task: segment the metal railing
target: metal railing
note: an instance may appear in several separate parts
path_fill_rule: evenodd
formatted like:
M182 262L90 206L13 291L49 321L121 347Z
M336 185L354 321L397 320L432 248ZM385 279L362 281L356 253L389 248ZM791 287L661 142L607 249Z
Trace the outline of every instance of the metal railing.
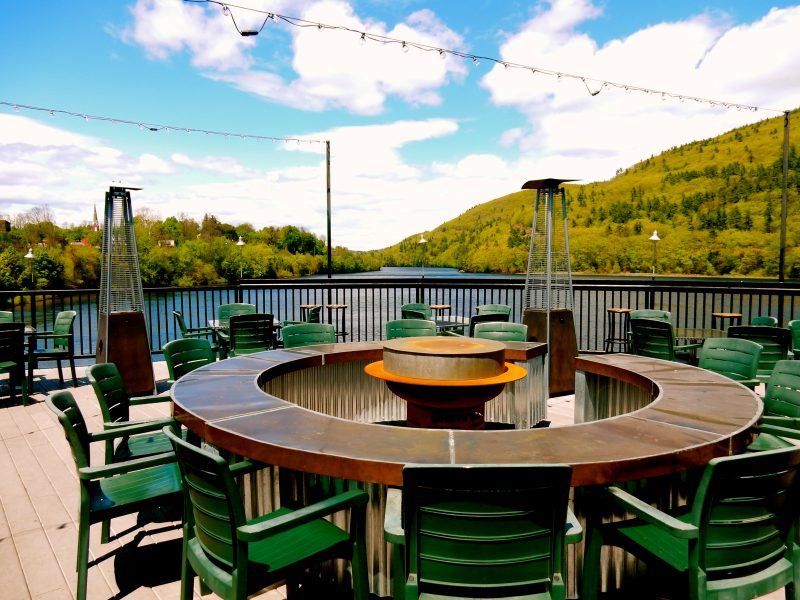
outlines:
M240 286L181 288L144 288L146 316L153 353L158 353L165 342L181 336L171 311L180 310L190 327L202 326L215 317L218 305L233 302L254 303L260 312L270 312L279 320L301 320L300 306L304 304L347 305L345 309L323 310L322 320L334 322L347 341L383 340L385 322L401 317L400 305L411 302L450 305L449 312L442 315L468 320L478 305L490 303L508 304L512 307L511 320L522 321L523 277L470 277L455 278L313 278L246 282ZM575 302L574 317L579 349L585 352L601 352L608 332L607 307L657 308L671 311L675 327L712 328L712 311L741 313L745 324L755 315L773 315L783 325L800 316L800 286L796 284L716 280L647 280L621 277L605 279L576 279L574 286ZM0 310L12 310L15 319L33 325L39 330L51 329L57 313L62 310L76 310L75 333L76 353L82 358L94 357L97 338L97 310L98 290L50 290L46 291L0 291Z

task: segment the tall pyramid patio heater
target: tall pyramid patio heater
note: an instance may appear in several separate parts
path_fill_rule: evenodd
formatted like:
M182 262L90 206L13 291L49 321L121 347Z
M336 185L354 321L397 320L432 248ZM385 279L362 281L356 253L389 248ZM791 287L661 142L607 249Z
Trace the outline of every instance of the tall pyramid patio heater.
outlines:
M96 357L97 363L114 362L119 370L129 394L153 393L155 383L148 334L144 312L143 294L133 222L130 190L137 190L141 188L117 187L111 186L105 196L105 210L103 234L100 293L98 305L98 334Z
M573 315L574 302L570 263L565 194L561 184L575 179L549 179L527 181L521 189L536 190L536 195L528 262L523 299L523 321L528 327L528 338L532 341L546 342L548 346L545 371L550 395L573 393L575 376L574 359L577 355L577 343Z

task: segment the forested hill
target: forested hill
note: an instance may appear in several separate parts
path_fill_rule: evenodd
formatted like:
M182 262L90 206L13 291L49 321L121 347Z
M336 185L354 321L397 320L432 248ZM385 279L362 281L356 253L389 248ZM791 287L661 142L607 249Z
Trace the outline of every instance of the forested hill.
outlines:
M783 115L740 128L717 137L673 148L619 172L611 181L565 186L573 273L595 274L646 273L652 270L653 243L648 240L654 229L658 230L657 273L664 274L775 276L778 270L782 187L783 135ZM419 265L424 251L425 265L454 267L470 272L518 273L526 270L535 192L518 191L477 206L425 234L428 244L418 245L419 233L392 247L376 252L385 265ZM794 139L800 139L800 115L794 112L790 124L790 141L786 277L800 279L800 205L800 160Z

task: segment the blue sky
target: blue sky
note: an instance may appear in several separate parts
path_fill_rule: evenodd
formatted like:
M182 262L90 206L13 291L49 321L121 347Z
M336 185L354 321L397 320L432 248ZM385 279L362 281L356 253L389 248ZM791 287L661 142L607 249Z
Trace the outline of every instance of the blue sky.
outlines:
M357 33L301 28L271 19L258 37L241 38L219 4L156 0L117 2L43 0L16 4L0 21L0 100L18 107L0 105L0 216L14 220L36 206L49 206L60 224L84 223L112 181L144 188L133 196L134 213L146 209L162 217L184 214L200 220L206 212L232 224L248 222L257 227L293 224L325 234L325 177L323 145L309 140L331 140L333 244L361 250L382 248L435 227L475 205L519 189L524 180L542 177L570 177L586 182L612 178L615 171L665 149L776 115L800 105L800 4L754 0L669 1L596 0L425 2L421 0L236 0L229 10L242 27L265 16L235 5L527 66L538 72L431 52L371 41L361 44ZM305 140L299 144L185 132L182 128ZM99 120L93 116L178 127L154 132L136 126ZM674 93L683 99L614 88L603 81ZM713 106L688 96L759 107L758 111ZM57 109L53 115L23 106ZM61 110L87 115L89 119L61 114Z

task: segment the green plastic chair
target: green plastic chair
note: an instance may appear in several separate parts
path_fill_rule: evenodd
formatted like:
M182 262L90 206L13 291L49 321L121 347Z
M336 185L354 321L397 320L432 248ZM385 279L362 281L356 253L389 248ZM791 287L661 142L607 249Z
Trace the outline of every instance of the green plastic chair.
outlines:
M77 387L77 379L74 358L74 341L73 326L77 311L70 310L57 313L52 330L32 333L29 337L28 388L33 391L33 372L40 361L52 360L57 362L60 385L64 383L61 361L68 360L70 365L73 383L73 387ZM35 348L37 340L52 340L52 347Z
M523 342L527 341L528 335L528 327L526 324L491 321L490 322L476 323L474 326L474 338L490 339L500 341L512 341Z
M12 312L10 311L0 311L0 323L10 323L14 322L14 316Z
M24 324L22 323L6 322L8 323L0 323L0 373L8 374L9 397L12 402L16 400L16 386L20 385L23 406L27 406L29 401L29 394L28 381L25 371L26 366Z
M792 342L792 335L789 329L769 326L730 326L727 331L727 336L731 338L738 338L747 339L760 344L763 348L759 363L757 378L765 382L768 380L777 362L788 357Z
M511 307L509 305L501 304L484 304L476 307L477 314L498 313L510 315L511 311Z
M184 375L202 366L215 362L215 356L211 345L206 338L183 338L177 340L173 340L164 345L163 352L169 375L168 383L171 385Z
M706 599L756 598L785 587L787 598L799 598L795 582L800 583L800 551L796 539L796 523L800 510L799 446L767 452L745 454L712 459L706 467L692 501L689 505L670 514L660 511L618 487L609 487L602 495L619 508L633 514L635 518L600 524L598 517L590 517L584 559L582 600L596 600L600 590L600 552L603 545L620 547L650 564L663 566L672 574L671 581L682 583L679 597L695 600Z
M751 319L750 324L752 326L767 326L776 327L778 323L777 318L771 316L765 315L759 315L761 316L756 316Z
M404 599L501 597L563 599L565 595L565 534L567 523L571 470L569 465L405 465L403 472L402 507L407 561Z
M274 327L274 319L272 314L261 313L231 315L229 322L229 337L230 343L228 355L233 356L256 353L272 349L276 346Z
M187 325L181 311L174 310L172 311L177 324L181 333L181 338L196 338L207 339L211 344L212 349L215 353L219 351L218 345L214 342L215 338L215 329L209 326L189 328Z
M709 338L704 341L700 355L699 367L721 374L742 384L752 389L761 382L757 377L759 360L763 349L761 345L746 339L726 338Z
M100 522L106 522L115 517L132 514L157 507L174 506L180 507L181 493L180 477L173 452L100 466L92 466L90 459L90 443L105 442L118 437L131 436L143 429L140 424L94 433L89 432L83 417L70 391L59 391L46 398L44 403L55 413L69 443L77 471L80 488L80 499L76 569L78 574L76 596L78 600L86 599L87 590L90 525Z
M423 303L408 303L401 306L401 314L402 318L410 318L430 320L432 319L432 310L429 304Z
M417 319L401 319L387 322L385 328L387 340L405 337L432 336L436 336L436 324L433 320Z
M672 317L670 311L655 309L635 309L630 312L630 319L636 318L640 319L644 318L654 320L664 321L672 324Z
M783 360L777 362L768 381L764 398L764 411L758 425L760 433L754 442L748 446L748 451L761 451L794 445L784 438L800 439L800 361L790 360Z
M508 322L509 316L511 315L499 312L491 312L485 313L470 316L468 332L469 337L474 337L475 328L477 324L489 322Z
M215 330L216 339L220 349L220 354L221 358L227 358L230 347L229 324L231 316L256 313L256 305L247 303L230 303L217 306L217 327Z
M792 354L795 359L800 359L800 320L792 320L787 323L787 327L790 331L792 336Z
M293 511L285 507L247 521L235 474L242 469L251 469L248 461L230 466L223 458L188 443L176 436L167 426L163 432L171 441L177 456L184 487L184 512L181 599L192 600L194 575L200 578L202 590L209 589L224 600L241 600L261 589L288 578L291 582L304 568L332 558L343 558L351 561L354 599L368 600L365 529L366 509L369 497L364 491L353 490ZM323 519L327 516L349 509L349 532Z
M696 363L696 350L702 347L701 343L681 344L676 344L672 324L665 320L658 320L646 318L630 318L632 352L636 355L672 361Z
M336 343L336 333L333 325L324 323L302 323L283 327L282 332L284 347L289 348L320 344L329 344Z
M87 376L100 406L104 428L108 430L136 424L140 429L136 436L123 436L106 439L105 462L109 463L171 451L169 441L160 433L161 427L174 421L170 417L146 421L130 421L130 406L168 402L172 399L167 395L129 397L121 375L114 363L99 363L86 368ZM149 429L144 428L149 424Z

